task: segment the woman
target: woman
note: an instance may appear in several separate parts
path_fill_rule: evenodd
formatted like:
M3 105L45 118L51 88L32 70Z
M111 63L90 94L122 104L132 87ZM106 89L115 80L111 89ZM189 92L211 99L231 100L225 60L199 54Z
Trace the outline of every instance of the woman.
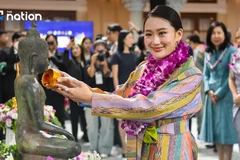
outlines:
M240 48L240 29L239 27L236 33L236 37L235 35L236 38L236 41L235 46L238 48Z
M90 60L91 58L92 52L91 54L92 41L89 37L85 37L82 41L82 46L84 50L84 54L86 62Z
M116 90L116 87L120 84L124 84L128 78L130 73L135 70L137 62L137 57L135 53L130 50L130 49L133 45L134 41L132 32L127 30L121 30L118 39L118 51L113 55L112 60L112 70L114 87ZM127 147L125 141L125 132L121 127L121 122L118 123L118 128L120 135L122 146L122 151L123 157L126 157Z
M233 112L234 124L235 128L237 132L239 147L240 150L240 129L239 125L240 119L240 109L239 111L240 103L240 78L239 69L240 71L239 64L240 50L235 54L234 55L232 59L232 63L229 65L232 70L230 71L229 78L229 86L233 96L234 104Z
M202 72L203 70L204 64L204 60L206 45L201 42L199 36L194 34L188 37L190 47L193 49L193 54L195 66L201 70ZM198 135L200 134L202 119L202 109L196 114L197 118L197 129ZM202 84L201 93L203 103L205 100L205 95L203 83ZM190 130L191 128L191 122L190 124Z
M77 44L71 41L70 41L64 52L63 58L63 62L64 64L67 68L67 73L79 80L82 81L86 82L87 73L85 67L86 69L86 62L84 56L83 48ZM72 133L75 138L76 141L78 141L78 136L77 138L78 132L78 128L79 118L80 120L81 125L81 130L82 130L84 134L82 138L84 140L82 141L88 142L88 138L87 134L86 125L85 113L83 108L79 108L77 104L74 101L70 100L70 112L71 110L70 116L72 128ZM72 56L73 57L69 58L69 51L71 49Z
M177 12L171 8L166 6L158 6L150 12L144 23L145 45L152 55L148 58L146 62L137 67L135 71L131 73L127 81L112 94L101 91L97 89L91 89L85 84L74 79L62 72L64 77L59 79L59 83L54 90L78 102L84 102L92 105L92 114L95 115L124 119L125 120L122 126L125 129L128 136L127 145L127 159L132 160L140 159L147 160L159 159L163 160L172 159L197 160L197 146L194 138L189 131L188 124L189 118L197 112L201 108L200 89L202 79L201 72L194 65L188 53L188 47L181 41L183 33L181 20Z
M86 108L85 110L85 114L87 123L87 127L88 135L90 143L90 152L91 152L95 151L100 152L100 156L103 158L108 158L106 157L110 156L113 145L113 138L114 138L113 134L114 130L113 123L113 119L105 117L93 116L91 113L91 109ZM87 67L87 71L88 75L90 78L91 83L89 83L91 87L95 87L99 88L103 90L110 91L113 86L109 86L109 84L113 84L109 81L110 69L110 63L109 65L110 60L107 58L110 58L108 53L107 50L107 44L102 40L98 40L94 42L94 54L92 55L90 64Z
M237 52L233 55L231 63L230 62L229 66L231 70L229 76L229 86L233 96L234 104L233 113L234 125L237 132L239 147L240 150L240 129L239 125L240 119L240 109L239 111L240 103L240 76L239 72L240 68L239 69L240 60L239 62L240 52L240 48L238 48L238 52ZM240 31L239 29L236 33L236 41L239 45L240 43Z
M232 122L233 118L232 113L233 99L228 84L228 77L229 73L228 64L230 63L231 55L237 50L230 45L230 40L227 34L227 30L224 24L219 22L214 22L210 27L207 34L207 44L208 48L205 56L204 77L204 90L207 95L206 96L205 107L203 113L203 118L200 136L200 139L210 143L215 143L218 151L219 160L224 160L231 159L232 155L232 150L233 144L237 142L236 132Z
M144 43L144 34L141 34L138 39L137 45L141 52L140 53L138 56L137 60L137 64L139 64L146 60L147 57L149 52L147 51Z

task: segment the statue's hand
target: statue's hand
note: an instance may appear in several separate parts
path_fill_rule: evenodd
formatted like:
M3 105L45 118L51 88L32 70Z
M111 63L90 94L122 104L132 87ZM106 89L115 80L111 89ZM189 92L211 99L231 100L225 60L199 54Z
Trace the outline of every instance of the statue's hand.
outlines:
M70 140L75 141L75 140L74 136L70 133L66 131L66 133L64 135Z

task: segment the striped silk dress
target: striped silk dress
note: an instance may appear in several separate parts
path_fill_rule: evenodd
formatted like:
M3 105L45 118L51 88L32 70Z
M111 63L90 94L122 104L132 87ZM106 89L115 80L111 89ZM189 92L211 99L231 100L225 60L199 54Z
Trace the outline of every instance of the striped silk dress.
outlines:
M139 94L131 98L127 98L129 94L131 94L133 86L142 74L145 66L145 63L140 64L136 70L130 74L130 76L126 83L121 86L113 93L93 93L92 102L92 115L103 116L113 118L117 118L150 123L152 124L136 136L127 136L127 156L128 160L197 160L197 146L194 138L189 131L189 118L201 109L202 104L201 99L201 92L202 75L200 70L195 67L191 56L183 65L176 69L174 73L155 91L153 91L147 96ZM144 138L145 135L150 135L152 141L145 143ZM157 138L153 139L151 135L153 135L155 134Z

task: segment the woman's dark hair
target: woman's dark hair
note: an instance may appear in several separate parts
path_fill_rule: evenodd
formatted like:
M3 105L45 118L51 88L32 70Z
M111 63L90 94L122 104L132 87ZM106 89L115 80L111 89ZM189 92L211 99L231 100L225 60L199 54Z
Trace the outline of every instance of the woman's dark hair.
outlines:
M48 34L45 39L46 42L48 39L48 38L53 37L58 45L57 35L56 37L54 34Z
M139 48L141 51L145 50L144 38L144 34L143 34L139 35L139 36L137 44Z
M116 24L112 24L108 25L107 29L112 32L119 32L123 29L122 28L119 24L115 23Z
M118 41L118 50L119 52L123 52L124 50L124 40L128 34L132 33L132 31L128 30L121 30L119 34Z
M95 39L95 41L100 40L102 39L104 35L102 34L98 34Z
M93 45L94 46L94 50L97 46L101 45L105 47L105 49L107 49L107 45L105 41L103 40L99 40L101 39L97 40L96 40Z
M211 40L211 38L213 31L216 27L221 27L224 33L225 37L224 42L219 46L219 50L224 50L230 43L230 37L228 35L227 29L225 25L223 24L225 23L219 22L213 22L209 28L207 33L206 44L207 42L207 47L206 52L210 52L213 53L213 50L217 50L216 49L214 45Z
M191 40L191 42L200 44L201 42L199 36L193 34L193 35L188 36L187 39L189 39L190 42Z
M89 37L84 37L82 41L82 45L86 40L90 40L91 42L92 43L93 43L92 39Z
M175 10L170 7L163 5L159 5L154 8L154 9L149 12L147 18L145 19L143 29L148 18L153 17L162 18L168 21L175 30L176 31L180 30L178 29L183 29L181 19L179 15Z
M82 46L78 44L76 45L80 48L81 52L80 58L81 60L84 64L85 66L86 64L85 55L84 54L84 50ZM76 60L76 57L72 56L74 60L75 58ZM71 51L72 53L72 48Z

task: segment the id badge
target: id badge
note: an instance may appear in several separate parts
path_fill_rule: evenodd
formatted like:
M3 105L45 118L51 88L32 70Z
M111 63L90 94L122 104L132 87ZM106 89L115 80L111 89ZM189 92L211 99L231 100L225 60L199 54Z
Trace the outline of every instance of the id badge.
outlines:
M103 76L101 72L96 72L95 75L95 81L97 85L99 85L103 84Z

